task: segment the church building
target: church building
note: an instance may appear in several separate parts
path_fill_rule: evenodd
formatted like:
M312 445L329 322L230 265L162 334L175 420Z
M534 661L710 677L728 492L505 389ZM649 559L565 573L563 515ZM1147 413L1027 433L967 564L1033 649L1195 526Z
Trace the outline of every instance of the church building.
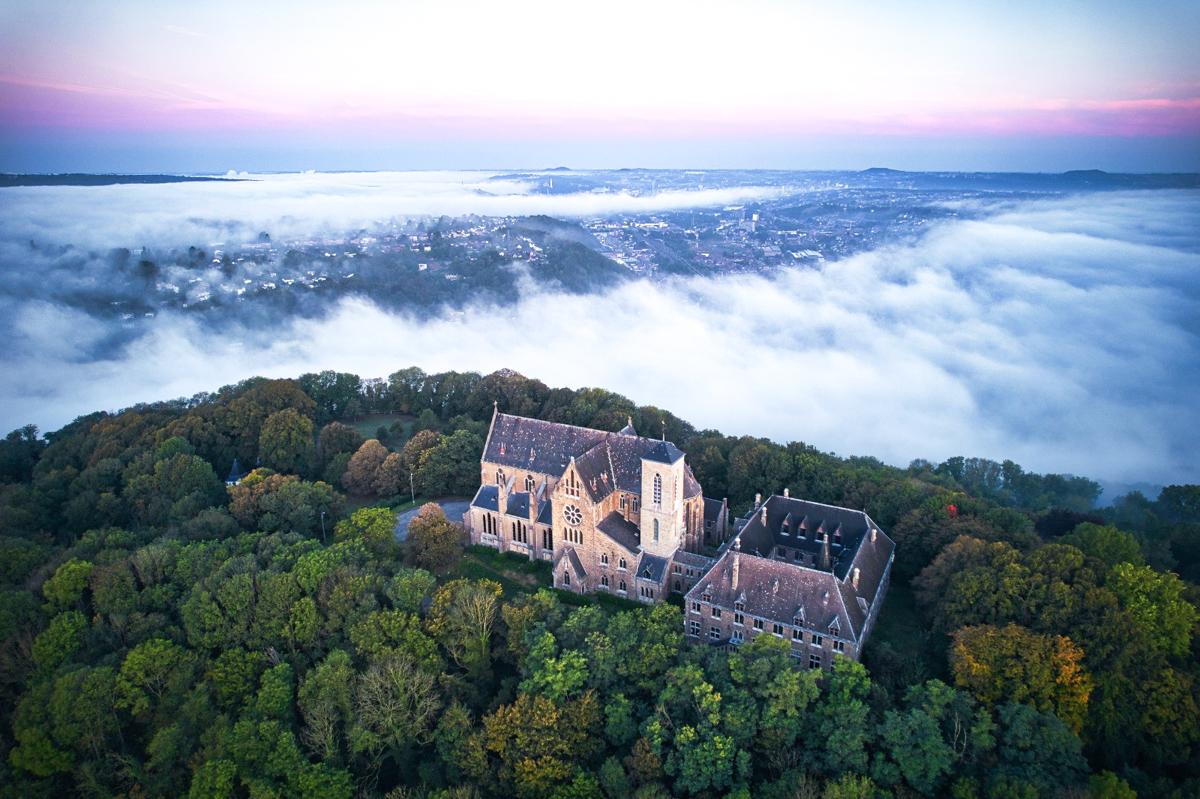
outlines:
M615 433L494 412L481 463L481 485L464 518L472 542L553 562L555 587L578 592L606 591L652 603L672 592L685 593L714 561L703 552L715 553L727 536L727 502L705 497L682 452L669 441L638 436L631 423Z
M882 605L890 579L895 544L865 512L796 499L787 494L756 500L752 514L737 520L730 538L727 501L706 498L683 453L669 441L638 436L631 423L615 433L494 412L481 463L481 485L463 519L473 543L552 562L554 587L580 593L603 591L649 603L673 593L684 595L684 633L693 641L732 647L763 634L789 641L792 655L811 668L831 668L835 655L858 659Z

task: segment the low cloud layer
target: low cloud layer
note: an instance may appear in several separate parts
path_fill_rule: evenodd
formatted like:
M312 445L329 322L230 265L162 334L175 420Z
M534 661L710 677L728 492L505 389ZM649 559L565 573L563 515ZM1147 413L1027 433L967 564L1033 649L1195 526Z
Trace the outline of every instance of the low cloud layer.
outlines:
M374 377L413 363L428 370L513 368L554 385L607 387L643 403L667 407L699 426L810 443L841 454L871 454L895 463L961 454L1013 459L1033 470L1070 472L1113 481L1200 482L1200 429L1195 396L1200 376L1200 194L1165 191L1082 195L1015 205L985 219L940 223L915 244L890 246L822 267L788 269L773 275L632 282L598 295L567 295L526 286L516 307L481 307L419 319L387 313L364 299L344 299L327 317L264 330L229 329L217 338L189 319L165 314L147 324L147 332L110 360L79 363L76 355L94 350L110 331L82 313L31 302L20 309L0 364L11 377L0 384L0 419L10 427L31 420L50 430L82 412L195 393L254 374L285 376L329 367Z
M627 191L549 193L546 187L554 174L525 179L484 172L367 172L359 173L302 173L263 175L237 175L242 181L159 184L122 184L80 190L79 186L6 188L0 198L4 216L0 229L5 240L69 243L79 247L106 250L110 248L248 242L265 230L276 240L294 240L373 227L393 219L420 216L520 216L541 214L571 218L709 207L778 197L780 189L761 186L664 190L644 193Z

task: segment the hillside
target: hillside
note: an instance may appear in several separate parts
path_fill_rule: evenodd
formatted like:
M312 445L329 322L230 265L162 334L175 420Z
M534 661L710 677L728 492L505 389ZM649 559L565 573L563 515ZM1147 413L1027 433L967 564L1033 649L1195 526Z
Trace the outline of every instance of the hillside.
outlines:
M127 796L647 797L1096 796L1194 797L1200 790L1200 664L1194 635L1200 590L1200 486L1169 486L1153 499L1135 493L1095 510L1100 485L1081 476L1030 474L1014 463L963 457L896 468L869 457L837 457L804 444L725 436L602 389L558 389L512 372L427 374L413 367L376 380L330 371L282 381L256 378L190 398L92 414L50 434L23 427L0 442L0 796L122 795ZM401 544L395 537L396 512L434 499L472 495L493 402L504 412L605 429L660 430L683 451L706 493L743 512L762 491L866 510L897 542L892 591L861 664L840 658L831 672L804 670L785 640L766 634L731 652L685 644L679 604L648 605L554 591L544 565L461 546L461 530L434 505L422 509Z

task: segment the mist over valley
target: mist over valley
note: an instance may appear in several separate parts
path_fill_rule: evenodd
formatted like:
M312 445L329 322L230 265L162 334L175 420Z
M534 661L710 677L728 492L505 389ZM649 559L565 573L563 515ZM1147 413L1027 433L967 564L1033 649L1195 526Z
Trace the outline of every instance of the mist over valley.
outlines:
M513 368L556 385L599 385L681 414L698 426L807 442L840 453L871 454L893 463L963 454L1011 459L1039 471L1076 473L1111 481L1177 482L1197 479L1194 389L1200 382L1199 202L1194 176L1044 175L858 172L547 171L237 175L240 181L0 188L0 333L5 339L0 417L7 430L31 421L50 431L82 413L194 393L256 374L285 377L328 367L374 377L412 363L431 370Z

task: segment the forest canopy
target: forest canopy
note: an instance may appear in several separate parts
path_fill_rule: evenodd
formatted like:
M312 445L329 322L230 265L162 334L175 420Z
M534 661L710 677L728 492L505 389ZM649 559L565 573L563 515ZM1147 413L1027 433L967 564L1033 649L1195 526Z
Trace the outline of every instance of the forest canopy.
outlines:
M609 797L1188 797L1200 794L1200 671L1196 633L1200 572L1200 486L1169 486L1155 499L1134 493L1098 510L1099 485L1081 476L1030 474L1014 463L964 457L898 468L869 457L837 457L802 443L722 435L600 388L557 389L512 372L431 374L409 367L380 380L327 371L284 381L255 378L187 399L92 414L44 436L29 426L0 439L0 796ZM494 406L504 412L611 430L625 426L666 436L683 450L706 493L744 512L759 491L865 509L898 544L891 593L861 663L839 658L830 672L804 669L785 641L766 634L732 650L685 643L679 604L646 605L552 590L544 565L464 545L463 529L431 500L472 495L479 483L479 459ZM416 513L403 540L395 535L398 512Z

